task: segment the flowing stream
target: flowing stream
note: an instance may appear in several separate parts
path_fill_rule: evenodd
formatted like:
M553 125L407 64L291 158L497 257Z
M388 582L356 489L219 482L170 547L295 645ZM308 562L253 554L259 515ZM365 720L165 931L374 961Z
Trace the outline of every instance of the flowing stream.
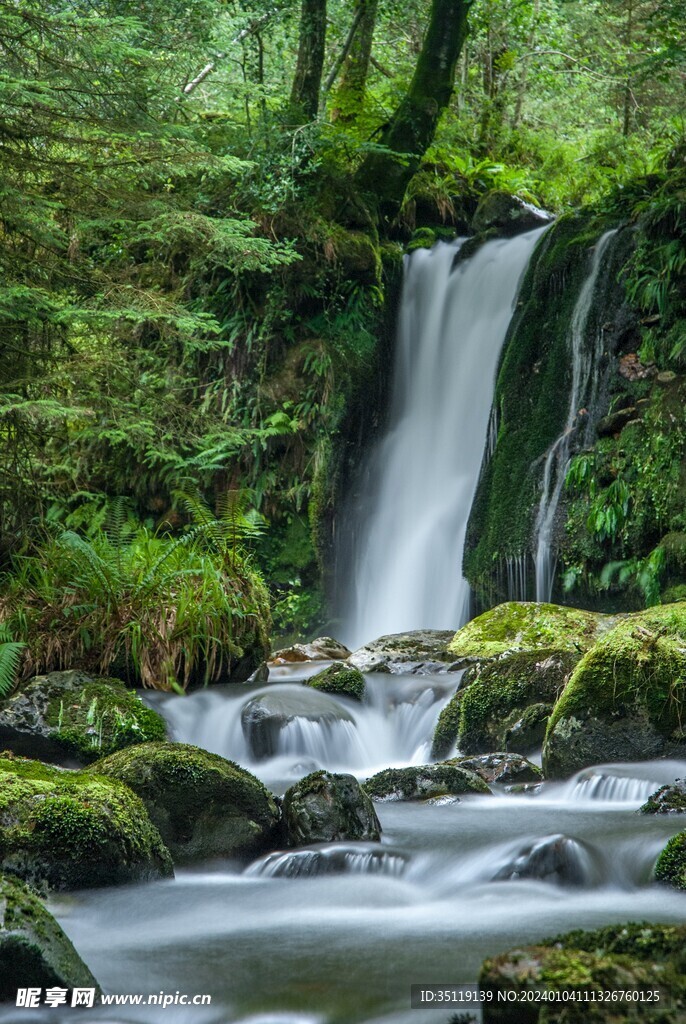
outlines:
M495 794L421 804L394 802L376 804L383 829L382 843L349 843L271 852L251 863L217 862L177 872L176 879L58 896L51 908L107 992L212 994L211 1007L103 1008L89 1012L88 1020L122 1024L393 1024L447 1024L450 1014L409 1009L410 984L474 982L484 956L575 928L633 920L680 922L686 918L686 896L651 883L651 871L659 850L680 825L668 816L640 816L635 811L649 793L686 772L685 762L658 762L590 768L564 784L545 784L532 794L516 795L494 786ZM155 705L167 719L176 739L203 745L242 763L280 792L317 765L366 776L381 767L425 759L437 715L457 683L456 676L367 676L369 700L362 705L330 697L349 728L332 741L322 722L312 721L303 667L279 670L272 685L219 687L184 698L154 695ZM302 729L286 730L276 754L260 760L252 754L240 721L245 705L271 687L296 708L302 700ZM0 1010L2 1024L54 1020L54 1010ZM80 1011L64 1011L59 1020L84 1021Z
M361 538L354 559L354 570L343 641L355 647L382 635L424 628L456 628L468 619L470 589L461 572L466 527L489 434L489 422L497 363L515 305L519 284L543 228L506 240L494 240L482 246L472 257L453 265L461 243L440 243L431 250L420 250L407 257L399 320L390 425L366 466L370 506L360 512L356 534Z

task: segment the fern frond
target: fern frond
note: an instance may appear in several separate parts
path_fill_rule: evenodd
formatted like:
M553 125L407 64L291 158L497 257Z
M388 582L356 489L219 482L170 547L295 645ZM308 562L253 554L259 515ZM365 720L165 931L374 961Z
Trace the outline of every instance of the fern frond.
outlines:
M23 651L27 646L23 643L9 640L9 632L6 627L0 626L0 697L7 696L14 688Z

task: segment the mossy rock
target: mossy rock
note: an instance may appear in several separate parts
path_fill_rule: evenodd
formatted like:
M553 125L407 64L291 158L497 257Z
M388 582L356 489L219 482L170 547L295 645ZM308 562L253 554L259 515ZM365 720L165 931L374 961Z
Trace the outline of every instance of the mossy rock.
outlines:
M641 813L648 814L686 814L686 780L677 780L674 784L661 787L658 791L650 796L648 800L640 809Z
M365 685L364 678L359 670L344 664L332 665L305 681L305 685L326 693L337 696L344 696L360 702L365 698Z
M449 670L455 660L448 647L454 635L451 631L425 629L396 634L385 635L354 651L349 660L349 664L365 673L415 674L432 673Z
M680 1004L686 992L686 959L684 953L686 926L630 924L609 927L589 932L576 931L534 946L522 947L486 960L480 970L479 985L482 992L491 993L491 999L483 1003L483 1024L616 1024L647 1019L648 1003L628 1000L617 1002L586 998L583 994L614 990L660 991L663 997L653 1018L657 1024L682 1024L683 1014ZM579 993L579 999L546 1000L544 993Z
M0 1003L8 1001L15 1002L18 988L34 987L39 988L58 987L70 990L76 987L94 988L98 997L101 992L96 981L57 922L34 893L16 878L0 875Z
M615 620L609 617L575 608L545 603L525 602L506 602L478 616L457 632L447 647L455 661L486 660L519 652L553 650L581 654L589 649L603 630L609 628Z
M131 788L141 799L175 861L184 862L200 859L256 855L265 851L274 844L280 816L273 796L258 779L235 763L196 747L178 743L153 743L139 746L115 753L92 766L89 771L118 780Z
M552 218L550 214L512 194L501 190L493 190L485 194L480 201L472 221L472 228L477 234L494 228L502 235L511 236L542 227L551 222Z
M658 857L655 868L655 880L682 891L686 891L686 831L682 831L671 838Z
M289 843L293 846L308 845L312 843L350 841L375 841L380 839L381 827L370 799L353 776L345 774L335 774L321 770L308 775L286 792L283 801L283 816Z
M498 752L472 757L458 757L444 763L453 765L477 774L486 784L518 785L541 782L543 778L541 769L520 754L504 752Z
M365 782L363 788L374 800L391 800L414 801L431 799L444 796L458 796L472 793L481 794L491 794L489 787L478 774L456 763L452 762L402 768L389 768L378 773Z
M166 724L159 714L146 706L136 693L128 689L117 679L90 676L80 671L70 670L34 677L19 691L0 705L0 744L18 754L61 763L73 761L86 764L115 751L136 744L166 738Z
M348 230L337 224L331 224L330 243L333 249L333 256L345 279L379 287L381 281L381 259L378 247L368 231Z
M407 246L407 252L410 253L420 249L430 249L435 245L438 240L436 233L432 228L425 227L421 227L414 231L410 240Z
M590 765L609 762L645 760L665 756L684 756L686 752L686 730L683 723L683 705L686 698L686 602L658 607L628 616L602 637L577 665L550 718L543 751L543 766L546 777L566 777Z
M0 870L17 876L32 884L62 890L102 886L167 877L173 874L171 857L139 798L126 786L116 780L85 772L55 768L36 761L3 756L0 760Z

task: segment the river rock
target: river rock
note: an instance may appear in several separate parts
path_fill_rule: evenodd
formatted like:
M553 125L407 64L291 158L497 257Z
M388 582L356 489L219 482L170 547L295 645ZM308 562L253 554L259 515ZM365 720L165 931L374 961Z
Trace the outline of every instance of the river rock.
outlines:
M279 810L272 795L251 773L220 756L190 745L173 743L149 743L118 752L96 763L88 770L123 782L140 797L175 862L186 862L199 859L256 855L273 847L280 818Z
M348 665L339 663L329 666L321 672L305 680L303 684L316 690L338 696L344 696L359 702L363 700L365 695L365 685L364 678L359 670Z
M418 630L405 633L386 635L356 650L349 659L349 663L363 673L413 674L433 673L449 671L455 659L448 650L448 646L454 635L452 631Z
M493 876L493 881L524 879L537 879L564 885L581 885L589 881L588 874L589 857L585 850L577 840L563 835L553 835L538 840L519 849L509 862L501 867Z
M638 989L645 991L659 989L663 995L656 1018L663 1024L683 1024L682 1000L686 994L686 975L683 970L683 948L686 941L686 926L643 924L612 925L593 932L576 931L537 945L520 947L484 961L479 976L479 988L492 996L482 1004L484 1024L615 1024L646 1019L646 1003L587 1001L584 992ZM535 996L547 992L578 993L577 1003L569 997L555 1001Z
M641 813L648 814L679 814L686 813L686 780L677 780L674 784L661 787L658 791L650 796L648 800L640 809Z
M489 787L480 775L454 762L442 763L402 768L389 768L378 773L364 783L364 789L374 800L394 800L411 801L432 799L436 797L474 793L481 794L490 794Z
M242 711L241 722L244 735L254 756L261 759L273 756L278 750L279 733L287 725L297 719L304 719L330 728L338 722L353 721L352 716L329 695L303 688L296 694L274 688L270 691L254 697L246 704Z
M0 875L0 1002L15 1002L18 988L33 987L42 989L55 986L69 990L75 987L94 988L98 997L101 992L96 981L57 922L33 892L16 878Z
M445 763L452 764L476 774L489 784L495 783L505 785L536 783L541 782L543 777L541 769L521 755L512 753L494 753L473 757L464 757L452 759Z
M501 235L509 237L544 226L553 220L553 215L505 191L495 190L485 194L480 201L472 220L472 229L476 234L495 229Z
M686 831L682 831L671 838L660 854L656 863L655 872L655 879L659 882L686 892Z
M273 653L269 662L274 665L279 665L321 660L344 661L350 657L351 652L343 645L331 637L319 637L306 644L295 644L290 647L282 649Z
M66 770L17 757L1 757L0 762L0 871L16 875L32 884L62 890L102 886L167 877L173 874L171 857L139 798L123 783L87 772Z
M34 677L20 690L0 705L0 745L20 755L61 763L88 763L124 747L152 740L160 740L166 738L166 726L163 719L119 680L93 676L71 669Z
M646 760L668 756L686 756L686 734L684 730L682 709L686 694L686 602L656 607L628 616L600 639L577 665L550 718L543 751L543 767L546 778L565 778L588 766L603 763Z
M326 771L318 771L307 776L286 792L283 801L283 814L289 842L291 846L300 846L314 843L348 841L375 841L380 839L381 827L372 803L353 775L333 774Z

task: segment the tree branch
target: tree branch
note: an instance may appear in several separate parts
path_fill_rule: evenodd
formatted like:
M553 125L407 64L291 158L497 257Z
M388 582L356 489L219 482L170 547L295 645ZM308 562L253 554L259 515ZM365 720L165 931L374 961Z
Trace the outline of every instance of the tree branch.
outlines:
M228 52L223 52L216 55L214 59L206 64L204 68L199 72L197 76L185 85L181 93L185 96L190 95L212 72L216 70L217 63L228 57ZM241 30L238 34L232 41L232 45L237 45L249 36L257 33L260 29L273 15L274 11L272 10L251 22L248 26Z

